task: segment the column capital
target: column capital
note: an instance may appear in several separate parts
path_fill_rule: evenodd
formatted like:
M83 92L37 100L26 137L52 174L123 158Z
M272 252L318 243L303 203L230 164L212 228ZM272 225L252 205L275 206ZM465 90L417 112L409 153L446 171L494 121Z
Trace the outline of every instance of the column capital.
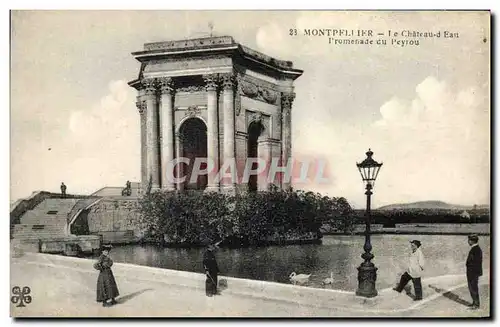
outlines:
M147 107L146 102L147 101L141 100L138 99L136 102L136 107L137 107L140 114L143 114L145 111Z
M292 104L295 98L295 93L291 92L282 92L281 95L281 105L284 111L286 110L290 110L292 106Z
M219 76L216 74L206 74L208 75L203 75L203 78L206 84L205 86L207 91L214 91L217 89L217 85L219 81Z
M219 75L220 80L223 90L234 90L237 84L237 79L234 73L223 73Z
M153 78L145 78L141 80L141 83L145 91L145 95L155 95L156 93L156 80Z
M171 77L161 77L157 79L157 81L160 87L161 93L162 94L173 94L174 92L174 83Z

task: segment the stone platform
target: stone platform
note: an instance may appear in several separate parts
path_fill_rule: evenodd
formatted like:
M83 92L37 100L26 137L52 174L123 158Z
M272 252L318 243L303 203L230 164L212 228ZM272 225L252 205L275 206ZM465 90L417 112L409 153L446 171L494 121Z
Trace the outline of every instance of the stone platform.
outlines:
M101 248L101 237L94 235L69 235L67 236L62 236L46 238L35 238L15 239L11 240L11 254L15 256L21 256L25 254L25 252L38 253L36 252L46 253L72 255L76 255L80 253L93 253Z

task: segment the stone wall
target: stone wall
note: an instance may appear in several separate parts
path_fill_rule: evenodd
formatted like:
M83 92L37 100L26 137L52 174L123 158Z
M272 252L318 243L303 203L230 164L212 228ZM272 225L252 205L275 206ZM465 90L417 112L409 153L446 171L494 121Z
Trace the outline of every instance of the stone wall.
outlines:
M104 199L89 209L87 216L87 220L90 234L102 235L104 243L130 243L137 242L142 236L139 225L140 218L139 203L137 199Z

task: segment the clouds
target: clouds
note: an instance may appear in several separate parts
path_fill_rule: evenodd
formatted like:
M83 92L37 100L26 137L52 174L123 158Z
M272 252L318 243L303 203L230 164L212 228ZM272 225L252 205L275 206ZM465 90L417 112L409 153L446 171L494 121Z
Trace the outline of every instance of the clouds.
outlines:
M402 98L395 96L380 106L380 118L367 125L339 126L333 122L325 122L314 128L321 135L308 137L308 145L316 143L313 147L317 152L322 148L333 168L334 182L327 190L334 194L343 194L361 204L363 195L359 186L361 182L354 165L354 161L361 161L364 153L370 146L375 153L375 159L384 162L376 189L375 205L379 205L397 202L431 200L442 200L454 203L472 204L477 203L489 203L489 130L488 94L487 90L476 88L469 88L461 90L452 90L445 81L429 76L414 87L414 98ZM307 146L299 142L301 147Z
M136 78L139 65L129 53L142 49L142 43L178 39L208 31L204 24L215 21L215 35L233 35L237 41L277 58L292 61L305 72L295 83L296 98L293 105L293 152L301 156L327 158L332 184L313 186L334 196L344 196L360 205L364 203L363 187L355 163L364 159L364 154L370 146L375 153L375 159L384 162L374 196L374 205L396 202L436 199L451 202L486 202L488 190L489 104L489 42L482 41L489 33L489 13L442 12L436 13L326 12L274 12L193 12L96 11L92 12L48 12L14 13L13 20L11 137L12 197L28 195L35 189L57 190L62 179L71 191L90 192L105 185L122 185L125 180L139 180L140 166L139 116L135 107L135 92L124 80ZM422 40L418 48L347 46L331 46L326 37L291 36L289 30L296 28L299 33L308 28L439 30L460 33L459 39Z
M135 90L129 87L126 82L122 80L111 81L108 86L109 94L101 98L98 103L88 110L84 110L74 111L71 115L69 121L69 130L71 131L76 142L91 138L96 139L108 138L112 136L123 136L131 120L138 120L137 113L134 108L135 98Z
M390 163L393 171L388 171L388 183L380 187L387 191L408 190L408 198L413 197L421 200L432 199L445 199L450 202L471 204L489 201L489 112L479 105L487 102L488 92L471 89L452 91L446 83L430 76L416 87L416 97L407 104L391 100L381 107L381 119L372 126L375 139L379 143L381 154L393 153L392 157L395 161Z
M68 124L76 160L75 164L79 163L83 169L92 171L97 176L104 178L107 185L122 185L125 179L138 180L140 159L140 144L139 115L135 106L136 91L128 86L122 79L108 83L109 93L100 99L100 101L87 111L76 111L71 114ZM92 179L96 189L103 185L103 179Z
M16 143L16 152L13 156L12 186L13 191L12 198L30 195L33 190L46 190L58 192L60 182L64 181L68 186L69 193L89 194L104 186L124 185L126 180L139 180L140 158L139 115L135 106L135 90L129 87L124 80L116 80L109 83L107 93L93 105L86 110L71 111L66 121L62 120L53 132L45 131L42 138L28 142L28 138L20 138ZM46 124L42 122L38 122L43 131ZM27 141L23 145L20 141Z

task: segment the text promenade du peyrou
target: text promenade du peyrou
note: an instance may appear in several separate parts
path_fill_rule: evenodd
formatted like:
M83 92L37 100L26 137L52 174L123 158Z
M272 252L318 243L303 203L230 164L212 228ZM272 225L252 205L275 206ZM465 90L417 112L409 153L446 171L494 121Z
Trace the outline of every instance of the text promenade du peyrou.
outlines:
M432 31L404 30L406 29L396 30L376 31L369 29L335 29L327 28L301 29L291 28L289 31L289 36L322 37L328 38L328 44L335 45L375 45L384 46L389 45L398 47L415 46L419 46L421 39L437 39L441 38L446 39L455 39L459 38L459 33L445 30L441 31Z

